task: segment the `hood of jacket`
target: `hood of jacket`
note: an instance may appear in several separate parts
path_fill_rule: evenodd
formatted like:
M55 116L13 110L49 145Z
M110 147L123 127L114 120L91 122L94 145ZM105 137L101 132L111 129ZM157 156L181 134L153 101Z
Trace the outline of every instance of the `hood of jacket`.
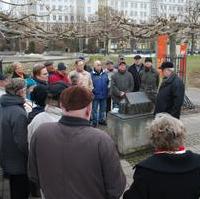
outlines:
M6 106L10 106L17 105L23 106L24 102L25 104L25 99L22 97L14 95L6 94L5 94L1 96L0 101L0 105L4 107Z

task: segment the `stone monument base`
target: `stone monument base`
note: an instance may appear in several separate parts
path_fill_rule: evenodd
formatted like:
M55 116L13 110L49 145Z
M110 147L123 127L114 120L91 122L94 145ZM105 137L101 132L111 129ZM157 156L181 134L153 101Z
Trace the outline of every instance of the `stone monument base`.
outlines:
M108 125L108 134L112 137L116 144L118 148L119 153L122 155L126 155L146 148L150 147L149 138L149 136L146 129L148 123L152 121L154 117L152 113L145 114L129 115L121 114L117 113L113 113L109 112L108 115L107 119Z

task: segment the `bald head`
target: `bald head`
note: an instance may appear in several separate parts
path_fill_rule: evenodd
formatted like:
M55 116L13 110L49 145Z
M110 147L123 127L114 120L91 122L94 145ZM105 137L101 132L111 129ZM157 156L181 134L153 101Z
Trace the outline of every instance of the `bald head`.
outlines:
M102 69L102 65L101 61L98 60L94 62L94 67L97 72L100 72Z

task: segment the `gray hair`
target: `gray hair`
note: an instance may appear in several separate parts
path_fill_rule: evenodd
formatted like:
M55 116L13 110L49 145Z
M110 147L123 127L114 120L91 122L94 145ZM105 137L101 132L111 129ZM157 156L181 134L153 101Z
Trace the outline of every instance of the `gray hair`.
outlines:
M26 87L26 85L24 79L18 78L12 78L12 80L11 78L7 84L6 83L5 89L6 93L13 95L15 95L18 93L16 92Z
M158 149L173 150L179 149L178 148L178 147L183 145L185 137L186 129L182 122L179 120L166 113L159 113L161 114L157 114L155 119L151 124L148 129L150 134L150 138L154 147Z

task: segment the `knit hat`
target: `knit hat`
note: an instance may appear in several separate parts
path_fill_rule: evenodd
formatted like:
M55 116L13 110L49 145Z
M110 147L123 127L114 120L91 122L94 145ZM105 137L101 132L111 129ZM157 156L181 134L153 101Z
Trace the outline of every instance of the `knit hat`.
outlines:
M79 56L78 58L79 60L83 60L84 62L85 58L84 56Z
M114 63L110 60L108 60L107 62L106 60L106 65L111 64L112 64Z
M172 62L166 61L167 62L163 62L159 68L159 69L163 69L162 70L166 68L173 68L174 66Z
M93 93L89 90L83 87L77 86L73 86L68 88L63 91L60 97L60 101L62 105L65 109L67 111L80 110L86 107L92 102L93 98Z
M51 61L47 61L43 64L47 67L53 65L53 62Z
M66 70L67 67L66 66L62 61L61 63L59 63L57 68L58 70L59 71Z
M0 72L0 80L5 80L7 78L2 74Z
M152 64L152 58L150 57L146 57L145 60L145 64L147 62L151 62Z
M119 66L123 64L126 65L126 62L123 61L119 63Z
M58 100L60 97L60 95L64 89L68 88L68 85L65 83L60 81L60 82L53 83L49 85L48 94L48 98L53 98L51 99Z
M6 83L5 89L6 93L13 95L16 95L16 92L24 88L25 88L26 85L24 79L18 78L12 78L8 83L7 85Z
M137 55L133 58L136 60L138 60L142 58L140 55Z

